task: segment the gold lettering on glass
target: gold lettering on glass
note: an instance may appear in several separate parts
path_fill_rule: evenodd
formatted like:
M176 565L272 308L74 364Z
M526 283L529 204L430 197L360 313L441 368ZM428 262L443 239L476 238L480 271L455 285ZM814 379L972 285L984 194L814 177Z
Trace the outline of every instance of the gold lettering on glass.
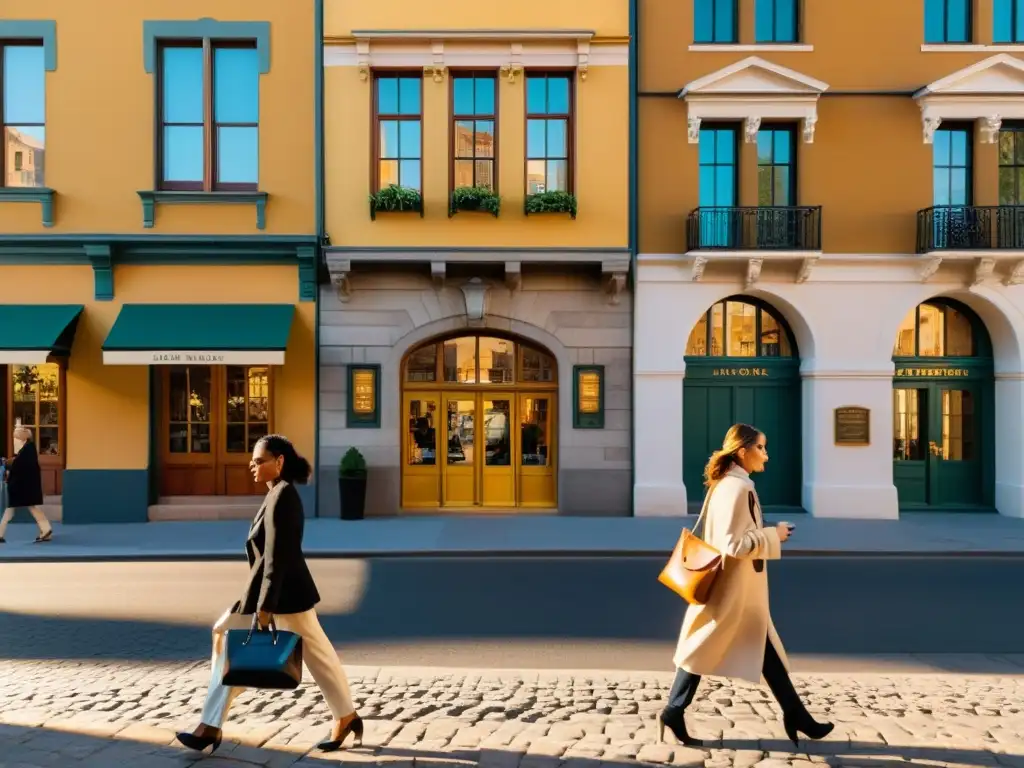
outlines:
M356 414L365 415L373 414L376 410L375 395L375 371L367 369L353 371L353 410Z
M594 371L581 371L578 375L578 385L579 401L578 405L580 413L590 414L599 412L600 408L600 377L598 373Z

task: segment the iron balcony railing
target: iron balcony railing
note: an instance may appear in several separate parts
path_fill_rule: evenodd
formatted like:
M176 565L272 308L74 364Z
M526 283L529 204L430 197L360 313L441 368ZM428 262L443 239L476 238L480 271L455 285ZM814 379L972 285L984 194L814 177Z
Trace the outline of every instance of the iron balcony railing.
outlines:
M772 250L821 251L821 206L765 207L716 207L699 207L689 214L687 222L688 250Z
M1007 206L936 206L918 211L917 218L917 253L924 253L933 251L968 250L1024 249L1024 206L1011 205Z

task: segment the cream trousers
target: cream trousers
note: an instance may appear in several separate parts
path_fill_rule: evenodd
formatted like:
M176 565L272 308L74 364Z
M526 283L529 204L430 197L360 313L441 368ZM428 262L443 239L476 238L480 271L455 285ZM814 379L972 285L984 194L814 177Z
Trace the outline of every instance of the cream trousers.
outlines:
M39 529L43 536L53 528L42 511L37 507L33 506L27 508L35 520ZM5 510L0 521L0 538L4 537L8 526L15 514L16 509L12 507Z
M277 629L293 632L301 636L303 641L303 663L321 690L334 718L339 719L355 712L348 680L338 655L321 626L314 609L302 613L273 615ZM201 721L205 725L217 728L222 727L232 703L242 689L225 687L222 682L226 657L226 631L233 629L250 629L253 615L234 614L230 609L214 624L211 679Z

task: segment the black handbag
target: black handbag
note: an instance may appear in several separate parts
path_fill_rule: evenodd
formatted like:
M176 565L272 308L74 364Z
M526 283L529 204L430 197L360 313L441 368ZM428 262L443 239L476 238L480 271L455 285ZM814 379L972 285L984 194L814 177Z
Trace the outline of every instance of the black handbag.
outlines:
M228 630L226 641L226 661L222 682L224 686L263 689L292 690L299 686L302 676L302 639L300 635L286 631L278 631L272 617L268 629L258 628L258 619L255 613L250 629Z

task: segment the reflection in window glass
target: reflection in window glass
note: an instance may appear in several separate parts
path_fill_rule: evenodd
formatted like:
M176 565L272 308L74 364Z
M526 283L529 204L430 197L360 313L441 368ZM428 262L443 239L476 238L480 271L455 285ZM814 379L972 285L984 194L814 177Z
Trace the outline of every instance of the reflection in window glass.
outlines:
M944 351L942 327L942 309L934 305L922 304L919 308L919 346L918 355L922 357L939 357L944 356Z
M921 443L919 418L921 411L921 405L922 391L911 389L893 389L893 458L898 461L903 460L923 460L925 456L925 447Z
M963 313L950 305L945 308L945 338L946 354L950 356L970 356L974 355L973 340L973 331L970 319Z
M255 367L229 366L226 369L226 452L231 453L251 453L259 439L269 434L269 368L263 366Z
M942 390L942 459L949 461L970 461L974 454L974 406L972 392L959 390Z
M381 75L376 76L376 92L375 111L378 124L377 149L378 171L378 189L394 184L421 191L422 133L420 94L422 78L405 75Z
M447 402L448 427L447 460L447 465L472 466L474 462L475 424L475 399L464 399L458 400L452 399Z
M550 356L532 347L522 346L522 367L521 376L523 382L542 382L549 383L554 381L554 372L555 368L554 361Z
M792 351L788 335L777 319L770 313L764 310L760 310L761 336L760 342L761 346L760 355L767 357L792 357Z
M434 382L437 378L437 344L428 344L415 350L409 355L406 365L406 382Z
M756 333L756 307L750 304L729 301L727 305L727 324L728 342L726 355L732 357L755 357L757 352Z
M916 355L916 327L917 309L916 307L907 314L899 328L893 354L896 357L911 357Z
M0 82L0 95L3 99L0 109L0 141L4 141L4 150L0 154L4 159L5 168L0 169L0 186L13 187L45 187L45 79L44 50L42 45L0 45L0 72L3 76Z
M494 189L495 135L495 106L496 80L493 74L480 76L469 74L456 74L452 80L453 93L454 143L454 188L473 186Z
M171 418L169 425L169 453L185 454L190 453L207 454L211 452L210 435L210 410L212 369L208 366L174 366L169 370L168 383L168 394Z
M569 74L535 74L527 76L527 131L526 144L527 162L526 173L527 195L553 191L569 191L569 153L571 106L570 101Z
M11 367L12 391L12 412L13 426L21 425L32 430L34 440L39 455L60 456L59 430L60 426L60 370L57 364L48 363L29 366L16 365Z
M694 326L691 331L687 344L685 354L695 356L705 356L707 353L707 314L706 312Z
M407 419L407 426L409 437L407 444L408 453L406 459L406 464L411 466L418 465L428 465L432 466L436 464L437 433L436 428L436 421L437 401L431 398L409 400Z
M448 340L443 343L443 355L444 381L450 383L460 383L473 384L477 382L476 371L476 337L465 337Z
M723 355L725 346L724 329L724 303L720 302L713 306L710 312L711 316L710 353L713 356L719 356Z
M528 397L523 399L523 407L521 415L521 444L522 466L547 466L549 461L548 430L549 397Z
M480 378L479 383L506 384L514 383L515 357L515 345L511 342L503 339L483 337L479 338L480 371Z
M483 401L484 416L485 462L486 466L511 466L511 401L507 399Z

